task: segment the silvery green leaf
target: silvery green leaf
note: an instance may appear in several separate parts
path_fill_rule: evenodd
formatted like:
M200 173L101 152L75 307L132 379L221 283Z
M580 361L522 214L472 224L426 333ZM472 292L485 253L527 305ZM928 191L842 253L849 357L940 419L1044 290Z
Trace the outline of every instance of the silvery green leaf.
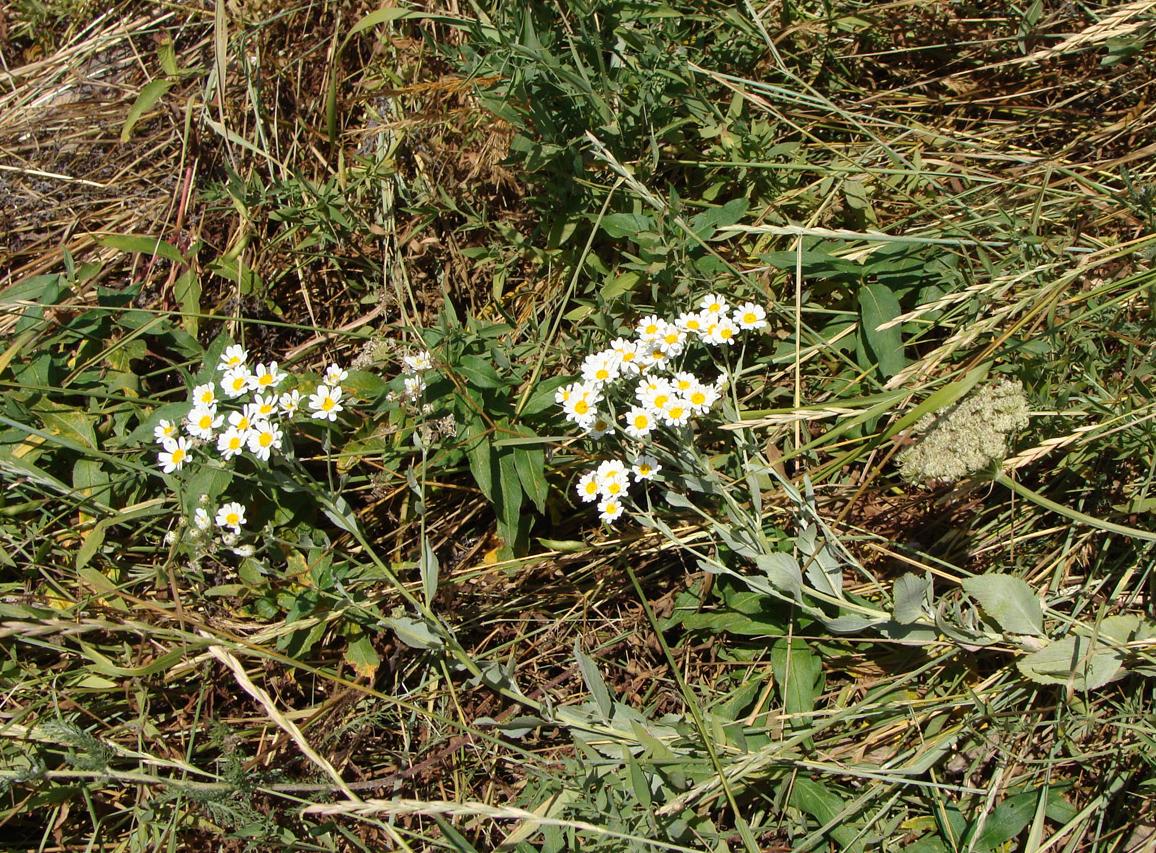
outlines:
M825 543L814 553L806 568L806 576L811 585L815 590L835 598L842 598L843 579L842 574L842 564L831 552Z
M965 579L962 584L963 588L978 601L983 610L1004 632L1026 634L1039 636L1043 634L1043 612L1039 597L1027 583L1018 577L1002 574L989 574Z
M597 706L599 712L604 723L610 721L613 705L608 688L594 660L580 650L577 640L572 651L574 655L583 679Z
M442 638L433 632L427 623L420 621L408 616L386 617L383 622L386 626L394 631L397 636L405 645L419 649L439 649L443 644Z
M831 631L835 633L860 633L884 623L884 620L874 619L856 615L845 615L837 617L823 619L823 624Z
M754 558L757 565L777 589L797 600L801 598L802 582L801 572L797 561L791 554L783 552L760 553Z
M908 573L899 578L895 583L893 589L893 615L896 622L902 624L914 623L926 615L927 610L926 605L931 601L932 581L930 575L920 576L913 573Z

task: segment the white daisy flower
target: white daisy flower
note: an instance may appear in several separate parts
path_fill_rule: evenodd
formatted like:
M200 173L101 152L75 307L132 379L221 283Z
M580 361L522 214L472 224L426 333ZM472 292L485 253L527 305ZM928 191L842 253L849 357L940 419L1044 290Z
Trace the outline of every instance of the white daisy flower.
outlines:
M733 344L738 333L738 328L729 317L723 317L711 326L705 339L705 342L711 345L728 345Z
M225 349L220 358L217 370L226 371L232 370L245 365L247 360L248 355L245 349L239 345L231 345Z
M212 527L212 520L208 512L202 507L197 507L194 511L193 520L193 524L199 531L206 532Z
M576 486L577 493L582 501L587 503L596 501L599 497L600 493L596 471L592 470L585 473L579 480Z
M742 330L754 330L761 329L767 326L765 309L755 303L747 302L735 309L732 318L733 322Z
M653 456L648 454L642 454L637 457L631 469L634 475L636 482L652 479L662 467Z
M672 426L680 426L688 422L692 413L691 408L686 401L680 397L674 397L665 408L659 414L659 416L665 424Z
M422 376L416 374L404 377L403 381L404 387L404 393L406 397L412 400L418 400L423 394L427 386L426 382Z
M253 375L245 364L227 369L219 385L226 397L235 398L246 392L250 389Z
M250 389L261 391L272 391L286 378L286 374L278 368L278 362L271 362L267 365L258 363L249 381Z
M619 376L621 360L617 353L612 348L587 356L583 363L582 370L582 375L585 382L600 384L611 382Z
M214 408L204 408L197 405L186 417L186 430L191 436L206 440L212 440L216 430L222 425L223 417L217 414Z
M700 384L695 374L685 371L674 373L670 380L671 387L678 393L685 395L686 392Z
M573 383L566 388L566 398L563 407L567 417L579 426L584 428L591 424L597 417L596 405L602 397L595 385L586 383Z
M170 474L182 468L188 458L189 450L188 440L182 436L175 438L169 438L164 441L164 449L158 455L158 464L162 467L163 473Z
M232 529L234 533L240 533L241 528L246 522L246 508L238 502L229 502L224 504L218 509L215 520L218 527L227 528Z
M676 323L679 328L688 333L701 337L707 325L702 313L696 312L687 312L678 317Z
M617 497L625 494L628 488L629 481L625 464L618 460L606 460L600 464L596 470L596 479L600 493L604 498Z
M412 355L407 355L402 358L403 368L406 372L413 373L429 370L433 367L431 354L427 351L421 351Z
M685 347L686 332L671 324L665 324L657 341L658 347L665 357L674 357L681 353Z
M604 523L611 524L617 520L624 512L624 508L621 501L616 497L608 497L598 502L598 507L600 518Z
M252 429L248 435L247 442L249 451L262 461L269 461L272 451L282 449L282 431L279 426L266 420L255 421Z
M720 397L720 392L716 387L705 385L698 381L684 393L684 398L694 414L706 414Z
M656 315L650 315L641 319L636 326L636 332L638 339L642 342L649 342L656 341L666 323Z
M587 437L593 440L598 440L604 437L606 433L612 431L613 426L604 415L598 414L587 428Z
M345 409L340 402L342 394L341 386L331 387L321 383L313 395L309 397L308 401L311 411L312 417L323 420L336 421L337 414Z
M700 300L700 305L704 318L708 316L715 319L720 319L725 316L728 309L728 304L725 299L720 295L711 293L705 296Z
M335 363L331 363L325 370L324 379L325 384L332 386L338 385L348 378L348 371L343 369Z
M279 409L277 396L273 393L263 395L259 394L255 395L252 406L255 419L266 420L275 417L278 413Z
M222 433L217 437L217 449L223 459L228 459L240 455L245 448L247 440L247 436L239 431L236 427L230 426Z
M639 360L639 348L637 343L623 338L617 338L610 344L610 349L617 354L619 361L619 369L621 373L636 374L640 373L641 367Z
M168 440L176 438L179 434L179 428L177 424L172 421L162 418L154 428L154 436L157 441L163 444Z
M195 387L192 394L192 401L194 406L203 409L215 409L218 401L213 383L206 383Z
M625 416L625 431L628 436L635 439L642 439L649 435L655 425L655 416L649 409L642 407L632 407Z
M663 380L653 385L647 384L644 388L641 382L637 394L639 400L643 406L655 413L662 413L676 396L668 381Z
M278 402L281 411L286 417L291 417L297 413L300 407L301 395L298 390L293 390L280 395Z
M247 440L248 433L251 429L256 418L256 405L251 403L244 406L242 410L231 412L228 417L228 422L231 427L236 429L241 434L243 438Z

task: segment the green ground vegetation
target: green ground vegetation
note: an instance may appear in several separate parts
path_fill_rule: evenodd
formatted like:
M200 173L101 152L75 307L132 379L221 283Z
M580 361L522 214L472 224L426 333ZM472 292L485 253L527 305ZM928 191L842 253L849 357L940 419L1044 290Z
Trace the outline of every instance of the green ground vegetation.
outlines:
M1156 2L1078 3L959 0L423 2L379 8L366 2L15 0L0 15L0 846L14 850L631 850L1142 851L1156 843L1154 586L1156 279ZM766 307L768 326L693 362L729 378L712 415L654 442L662 469L611 526L574 492L581 474L622 446L581 436L554 403L583 361L652 313L672 318L710 292ZM333 362L348 370L338 420L299 419L273 461L223 464L207 453L164 475L154 436L233 343L281 367L306 397ZM236 540L198 531L195 510L244 501L249 517ZM404 362L428 350L428 370Z

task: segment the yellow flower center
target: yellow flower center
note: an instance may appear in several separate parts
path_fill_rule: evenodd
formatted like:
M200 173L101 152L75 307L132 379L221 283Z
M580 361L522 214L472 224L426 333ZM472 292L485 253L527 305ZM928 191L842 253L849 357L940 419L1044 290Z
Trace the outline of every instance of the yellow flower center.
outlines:
M265 373L259 376L258 379L258 385L263 387L268 385L272 383L273 379L272 374Z
M659 394L655 396L653 404L656 409L662 410L666 408L670 400L670 396L667 394Z
M244 389L247 383L244 377L240 376L236 376L233 380L232 385L233 390L238 391Z
M705 393L701 391L693 391L690 396L690 401L694 406L703 405L705 402Z
M747 311L742 317L743 322L749 324L754 324L757 320L756 315L752 312Z
M675 405L668 408L668 416L673 419L680 419L684 413L683 407Z
M266 432L264 432L259 435L258 442L263 447L268 447L272 444L273 438L273 434Z
M239 517L237 513L228 513L226 516L226 522L227 526L238 526L240 522Z
M229 449L239 449L241 445L241 440L239 436L232 436L229 441Z
M172 463L175 465L181 464L185 458L186 454L184 450L178 447L172 451L171 456Z
M610 371L605 368L599 368L596 372L595 376L597 380L602 381L607 381L610 377Z
M587 494L596 494L598 491L598 484L592 480L587 482L584 488Z
M588 413L590 409L589 403L585 400L579 400L574 407L575 413L579 415L584 415Z
M649 417L644 414L639 414L635 416L633 424L636 429L645 429L649 424Z
M321 407L322 410L327 412L332 410L335 406L335 402L332 398L327 396L323 399Z

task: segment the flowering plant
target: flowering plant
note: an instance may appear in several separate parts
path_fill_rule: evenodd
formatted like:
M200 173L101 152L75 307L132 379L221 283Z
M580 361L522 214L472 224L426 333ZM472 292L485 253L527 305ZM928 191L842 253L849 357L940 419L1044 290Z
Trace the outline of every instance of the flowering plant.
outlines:
M631 485L655 479L663 468L656 453L664 438L681 446L693 440L694 421L711 413L727 384L725 351L739 340L743 333L762 330L767 326L765 309L750 301L732 309L724 297L712 293L703 297L696 308L671 319L648 314L637 323L634 338L616 338L608 348L585 357L582 367L582 380L559 387L554 398L568 419L595 442L612 435L627 448L627 459L611 457L579 476L576 488L582 502L596 503L601 520L611 525L624 513ZM724 369L709 381L692 370L702 361L703 350L722 353Z
M215 365L209 364L185 404L168 408L153 428L153 436L159 446L156 461L164 475L174 475L194 466L203 469L197 473L220 474L216 481L227 486L236 465L243 460L254 466L266 467L293 456L292 435L306 421L332 425L346 409L347 399L343 385L349 372L335 363L328 366L317 383L306 383L284 371L276 362L250 364L249 353L239 344L225 346ZM197 504L190 509L190 530L197 545L203 549L218 530L225 545L235 546L249 518L247 503L234 499L211 505L215 499L223 498L224 488L207 488L204 482L185 484Z

